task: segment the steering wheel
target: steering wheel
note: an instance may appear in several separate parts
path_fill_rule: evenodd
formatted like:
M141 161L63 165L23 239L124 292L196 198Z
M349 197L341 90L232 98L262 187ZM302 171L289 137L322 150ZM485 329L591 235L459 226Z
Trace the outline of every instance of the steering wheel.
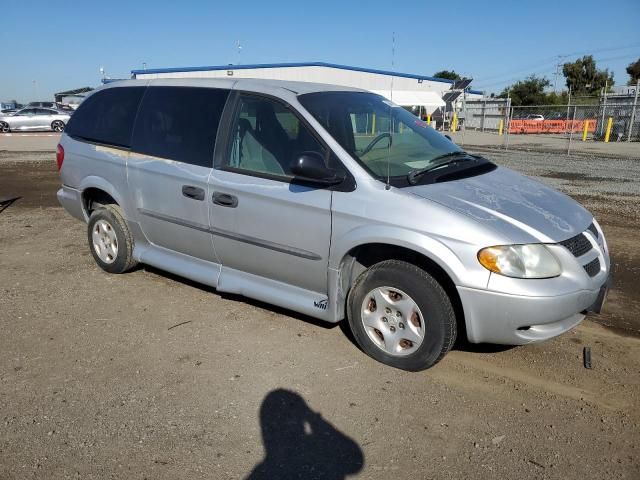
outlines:
M370 151L371 151L376 144L381 140L385 138L389 138L389 147L391 146L392 142L392 137L390 133L382 133L375 137L363 150L359 152L359 155L365 155Z

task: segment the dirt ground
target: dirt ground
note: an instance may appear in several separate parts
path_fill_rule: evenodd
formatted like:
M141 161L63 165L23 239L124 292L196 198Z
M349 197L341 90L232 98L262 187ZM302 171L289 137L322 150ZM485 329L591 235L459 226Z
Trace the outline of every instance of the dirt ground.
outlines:
M640 478L640 307L637 206L640 183L614 196L593 189L601 180L566 175L590 170L580 166L486 154L495 161L539 177L577 197L597 216L607 235L613 258L614 286L603 314L588 318L573 331L545 343L516 348L459 345L433 369L418 373L401 372L374 362L358 350L343 327L324 324L297 314L215 291L144 266L120 277L106 274L96 266L88 250L84 225L68 216L54 199L58 181L53 154L0 152L0 197L11 193L24 196L0 215L0 479L53 478L191 479L282 478L447 479L452 478ZM583 368L583 347L591 347L594 369ZM639 166L621 168L628 178L637 178Z

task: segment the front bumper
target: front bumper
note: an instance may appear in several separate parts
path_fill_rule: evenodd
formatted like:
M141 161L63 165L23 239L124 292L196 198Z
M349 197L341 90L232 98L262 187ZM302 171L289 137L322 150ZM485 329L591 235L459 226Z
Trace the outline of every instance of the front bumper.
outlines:
M546 340L566 332L581 322L585 316L584 312L597 302L602 288L598 287L594 290L583 290L556 296L529 296L508 294L457 286L464 310L468 340L473 343L489 343L513 345L519 345Z

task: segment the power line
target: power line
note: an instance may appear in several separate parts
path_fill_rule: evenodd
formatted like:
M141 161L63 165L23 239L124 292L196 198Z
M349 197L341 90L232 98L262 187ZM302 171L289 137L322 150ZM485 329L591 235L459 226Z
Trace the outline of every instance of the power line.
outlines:
M640 43L635 43L622 46L609 47L593 50L585 50L548 57L528 66L524 66L516 70L511 70L479 79L475 78L481 82L484 82L488 80L513 78L513 75L520 74L523 72L529 72L537 70L552 63L554 68L557 68L558 60L565 58L583 54L594 53L598 53L610 51L622 50L639 47ZM611 59L601 59L597 61L606 61ZM491 85L502 82L494 82L488 85Z
M520 75L505 77L494 76L492 77L485 77L485 79L498 78L498 80L489 83L485 83L481 81L473 87L480 89L508 83L512 81L521 79L523 75ZM528 72L523 76L536 75L540 76L544 74L553 73L559 75L558 67L562 66L562 63L559 63L550 68L534 70L520 70L515 72ZM629 55L621 55L617 56L602 58L594 58L594 62L603 62L622 59L629 58ZM572 56L571 54L566 56L558 56L558 58ZM611 51L614 49L603 49L607 51Z

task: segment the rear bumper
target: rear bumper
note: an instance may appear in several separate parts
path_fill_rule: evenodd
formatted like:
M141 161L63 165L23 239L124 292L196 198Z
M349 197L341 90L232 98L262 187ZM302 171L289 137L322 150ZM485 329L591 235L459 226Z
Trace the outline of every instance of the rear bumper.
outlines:
M62 207L72 216L84 222L87 222L87 218L83 206L81 192L65 185L61 185L63 186L58 190L57 195L58 200Z
M539 297L508 294L457 286L464 310L468 341L475 343L491 343L513 345L519 345L546 340L566 332L581 322L585 316L584 312L597 302L600 292L600 288L593 290L581 290L564 295Z

